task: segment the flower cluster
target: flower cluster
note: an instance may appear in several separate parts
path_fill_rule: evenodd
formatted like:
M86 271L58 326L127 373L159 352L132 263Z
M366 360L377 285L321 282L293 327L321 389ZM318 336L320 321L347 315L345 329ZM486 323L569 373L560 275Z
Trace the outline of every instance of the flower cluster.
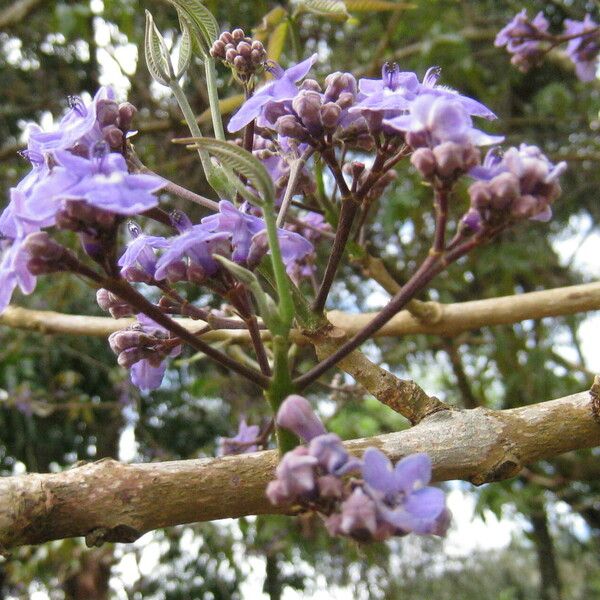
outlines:
M512 147L502 156L498 155L495 150L489 152L482 166L473 168L469 173L476 181L469 187L470 207L462 222L470 229L479 230L483 226L501 226L518 219L529 219L548 222L552 215L551 204L560 194L561 190L558 179L567 167L564 161L554 166L538 147L523 144L518 148Z
M360 460L348 454L338 436L327 432L305 398L293 394L283 402L277 414L277 423L298 435L305 443L284 455L276 470L276 479L270 482L267 488L267 496L273 504L297 506L299 510L313 510L324 516L326 526L332 535L344 535L360 541L380 541L395 535L404 535L410 533L444 535L450 519L443 492L437 488L427 486L431 478L431 461L426 454L413 454L402 459L393 467L386 455L374 448L368 448Z
M595 79L597 70L598 56L600 52L600 30L598 24L593 21L590 15L586 14L583 21L566 19L564 23L564 31L562 35L555 36L548 32L549 22L540 11L533 20L528 19L527 12L524 8L497 34L495 43L497 47L505 46L508 52L512 54L511 63L524 72L539 63L546 53L555 46L563 42L568 42L566 50L568 56L574 64L577 77L583 81L591 81Z
M258 450L258 445L257 445L260 429L258 425L248 425L244 418L240 422L237 435L233 437L224 437L220 438L217 452L218 456L234 455L254 452Z
M78 231L85 249L93 256L101 252L106 234L113 227L116 215L133 215L155 207L159 203L155 193L165 185L161 177L147 174L129 174L125 158L120 153L135 111L131 103L117 104L111 88L101 88L88 106L79 98L70 98L70 108L55 131L45 132L36 126L30 126L28 148L22 154L30 161L32 169L18 185L10 191L10 202L0 217L0 233L5 237L0 269L0 311L6 307L17 284L24 293L31 293L35 286L35 276L29 267L30 259L25 242L28 236L52 226Z

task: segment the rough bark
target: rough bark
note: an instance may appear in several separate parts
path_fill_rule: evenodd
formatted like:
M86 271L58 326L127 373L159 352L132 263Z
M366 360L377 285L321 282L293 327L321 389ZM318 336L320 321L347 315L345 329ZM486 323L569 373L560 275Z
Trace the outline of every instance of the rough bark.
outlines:
M185 523L276 512L264 496L265 486L272 477L278 457L276 450L223 458L126 465L112 460L104 460L52 474L34 474L0 479L0 545L4 548L84 535L88 544L96 545L106 541L130 542L149 530ZM462 479L477 484L514 477L524 465L573 450L600 445L600 415L588 391L555 400L503 411L494 411L483 408L468 410L444 410L431 415L409 430L346 442L349 451L360 455L368 445L378 447L394 461L412 452L425 451L432 457L435 481Z

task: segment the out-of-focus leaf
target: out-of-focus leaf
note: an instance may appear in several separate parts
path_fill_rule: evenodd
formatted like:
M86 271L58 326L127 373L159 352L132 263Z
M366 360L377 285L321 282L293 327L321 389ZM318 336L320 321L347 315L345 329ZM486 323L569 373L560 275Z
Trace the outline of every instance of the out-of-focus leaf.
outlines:
M268 40L267 53L268 57L273 60L278 61L283 51L289 28L289 25L288 21L283 21L277 25L270 35Z
M377 12L403 10L416 8L415 4L391 1L387 0L344 0L347 10L351 12Z
M266 14L259 25L253 29L253 37L258 40L263 42L267 40L269 32L279 25L288 14L288 13L282 6L277 6Z
M232 112L242 104L244 100L244 94L237 94L223 99L219 100L219 107L222 115L230 114ZM210 108L204 111L198 118L198 123L201 124L210 122L211 118L211 113Z
M333 20L347 20L349 16L345 3L341 0L302 0L297 7L296 14L300 14L306 12L329 18Z

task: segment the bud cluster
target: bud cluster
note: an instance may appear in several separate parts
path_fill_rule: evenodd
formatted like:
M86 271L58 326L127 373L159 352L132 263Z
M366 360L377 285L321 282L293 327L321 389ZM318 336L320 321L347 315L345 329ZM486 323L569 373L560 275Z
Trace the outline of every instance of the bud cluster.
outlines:
M552 214L551 205L560 194L561 190L558 178L566 168L564 161L554 166L536 146L521 145L520 148L510 148L501 159L493 153L489 153L483 166L472 170L472 175L478 179L469 187L470 209L463 219L463 223L468 227L476 230L483 226L498 226L515 220L530 219L544 221L549 220Z
M158 367L171 352L174 349L167 333L157 329L150 331L144 329L139 323L130 328L112 333L108 338L109 344L114 353L118 355L118 364L123 367L130 368L135 364L145 359L152 367Z
M411 156L411 163L426 180L431 180L435 178L446 181L453 181L480 163L480 152L476 146L460 144L448 140L432 148L426 147L418 147ZM407 141L416 142L411 134L407 134Z
M267 57L267 53L262 43L259 41L246 36L243 30L238 28L231 32L225 31L221 35L213 44L210 50L211 57L220 59L231 68L242 81L246 81L254 74L263 69Z
M116 295L104 288L100 288L96 294L96 299L99 306L102 310L110 313L114 319L133 316L135 313L131 306Z
M403 459L393 468L387 457L374 448L367 448L362 461L349 455L338 436L327 432L305 398L292 394L282 403L277 416L277 425L291 430L306 443L285 454L276 470L276 479L269 483L266 494L274 505L291 505L302 511L316 511L324 517L326 527L332 535L344 535L360 541L380 541L395 535L403 535L410 533L444 535L451 515L445 506L444 494L439 489L426 486L431 476L431 463L426 454L413 454ZM360 479L346 477L352 473L362 473Z
M334 133L339 137L367 135L367 124L360 115L351 115L347 110L355 104L357 93L357 84L354 76L348 73L336 72L325 78L325 91L323 92L318 82L312 79L307 79L301 84L299 92L290 103L273 104L268 106L265 112L265 118L274 124L276 131L282 136L289 137L301 142L316 143L326 135L331 137Z

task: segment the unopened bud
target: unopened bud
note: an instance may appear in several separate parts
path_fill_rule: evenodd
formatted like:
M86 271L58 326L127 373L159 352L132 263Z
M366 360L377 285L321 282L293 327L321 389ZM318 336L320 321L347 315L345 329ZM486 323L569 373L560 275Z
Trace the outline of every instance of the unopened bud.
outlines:
M333 129L337 126L341 112L341 108L337 103L330 102L321 106L320 111L321 120L322 124L325 129Z
M102 132L102 136L104 140L108 143L111 149L118 149L122 147L123 143L123 131L115 125L109 125L103 128Z
M40 258L47 262L59 260L65 253L66 249L60 244L54 240L44 231L39 231L28 235L24 243L24 247L31 258Z
M98 100L96 107L96 118L101 127L117 124L116 123L119 117L119 107L117 103L111 100Z
M188 281L199 285L204 283L206 280L206 272L204 268L200 265L196 263L191 262L187 268L186 274Z
M436 159L430 148L419 148L412 153L410 161L411 163L424 178L428 179L434 175L436 168Z
M235 41L239 41L243 39L245 36L243 29L237 28L231 32L232 37Z
M309 133L302 125L294 115L285 115L276 120L276 128L279 134L283 136L290 137L300 140L305 140L309 137Z
M121 130L125 132L130 130L132 125L133 119L137 111L136 107L132 104L128 102L125 102L119 105L119 126Z
M445 179L454 177L457 173L463 169L463 147L455 142L448 141L434 147L433 152L436 164L436 171L438 176Z

